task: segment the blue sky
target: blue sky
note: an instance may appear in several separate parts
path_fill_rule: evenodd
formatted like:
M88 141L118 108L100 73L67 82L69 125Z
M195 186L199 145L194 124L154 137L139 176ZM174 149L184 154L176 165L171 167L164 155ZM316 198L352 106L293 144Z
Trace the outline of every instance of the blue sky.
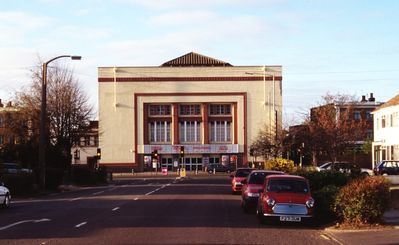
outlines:
M386 101L399 93L399 14L399 1L349 0L324 1L276 0L117 0L110 1L90 0L33 0L29 1L13 0L0 5L0 96L3 101L11 99L15 91L19 90L29 83L30 75L29 70L39 64L39 58L45 61L62 54L77 54L84 58L80 61L61 60L74 70L84 91L91 97L90 101L97 109L97 66L155 66L192 51L229 62L234 65L283 65L283 96L284 118L286 125L300 122L303 114L311 107L319 104L322 96L328 92L359 96L371 93L380 101Z

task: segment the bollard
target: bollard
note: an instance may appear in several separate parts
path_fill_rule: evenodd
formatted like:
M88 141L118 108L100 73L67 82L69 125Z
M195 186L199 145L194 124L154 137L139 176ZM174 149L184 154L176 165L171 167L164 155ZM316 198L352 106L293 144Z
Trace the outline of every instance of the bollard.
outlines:
M213 172L214 176L216 173L216 169L214 167Z

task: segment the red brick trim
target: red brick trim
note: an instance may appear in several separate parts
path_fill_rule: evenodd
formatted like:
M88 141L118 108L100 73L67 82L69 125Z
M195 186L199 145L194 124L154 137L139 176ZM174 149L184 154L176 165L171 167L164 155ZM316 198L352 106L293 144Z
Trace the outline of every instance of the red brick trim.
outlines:
M208 117L208 105L207 103L203 103L202 106L202 110L203 130L203 144L209 144L209 127L208 122L209 124Z
M238 77L117 77L116 80L118 82L171 82L179 82L198 81L203 82L226 81L263 81L264 79L267 81L272 81L273 77L268 76L264 78L263 76L248 76L242 77L236 76ZM97 82L114 82L114 77L99 77ZM274 79L276 81L282 81L282 76L275 76Z
M237 110L238 110L237 102L233 103L233 121L234 119L233 123L234 129L233 133L234 131L233 140L233 144L237 144L238 142L238 114Z
M174 103L172 105L172 121L173 129L172 144L174 145L179 144L179 132L178 115L178 104Z
M247 163L247 103L247 93L245 92L193 92L191 93L138 93L134 94L134 106L135 110L134 115L134 124L138 126L138 110L137 112L138 104L138 97L163 96L223 96L243 96L244 118L244 124L243 128L244 138L244 163ZM202 115L204 127L204 139L203 144L209 144L208 125L208 104L203 102L202 107ZM134 130L135 135L134 136L135 143L134 147L135 153L135 162L138 163L138 143L137 145L138 139L138 131L136 126ZM235 131L238 135L237 129ZM234 119L237 120L238 123L238 119Z

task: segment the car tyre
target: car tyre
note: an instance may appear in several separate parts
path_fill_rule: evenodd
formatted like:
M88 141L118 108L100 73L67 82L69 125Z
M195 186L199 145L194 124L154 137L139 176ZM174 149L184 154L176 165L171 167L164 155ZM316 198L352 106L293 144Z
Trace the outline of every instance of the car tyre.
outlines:
M10 197L8 193L7 193L5 197L4 201L2 205L3 208L9 208L10 206L10 201L11 203L10 198Z
M244 212L245 213L249 213L250 209L249 211L249 207L248 204L244 201L242 201L242 208Z
M258 203L256 210L256 214L260 224L262 225L266 224L266 222L265 217L264 217L262 208L260 204Z

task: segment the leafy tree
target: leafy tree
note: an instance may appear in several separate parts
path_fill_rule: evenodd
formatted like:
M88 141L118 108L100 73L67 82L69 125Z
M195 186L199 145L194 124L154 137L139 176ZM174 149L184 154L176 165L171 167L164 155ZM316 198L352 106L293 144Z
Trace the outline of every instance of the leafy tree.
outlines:
M338 156L354 146L356 142L364 139L367 132L367 123L365 119L354 120L353 116L353 107L357 102L350 96L338 94L334 96L328 94L323 97L325 104L311 109L311 113L309 125L310 135L313 142L312 147L313 152L319 154L321 153L327 156L333 162L337 161Z

